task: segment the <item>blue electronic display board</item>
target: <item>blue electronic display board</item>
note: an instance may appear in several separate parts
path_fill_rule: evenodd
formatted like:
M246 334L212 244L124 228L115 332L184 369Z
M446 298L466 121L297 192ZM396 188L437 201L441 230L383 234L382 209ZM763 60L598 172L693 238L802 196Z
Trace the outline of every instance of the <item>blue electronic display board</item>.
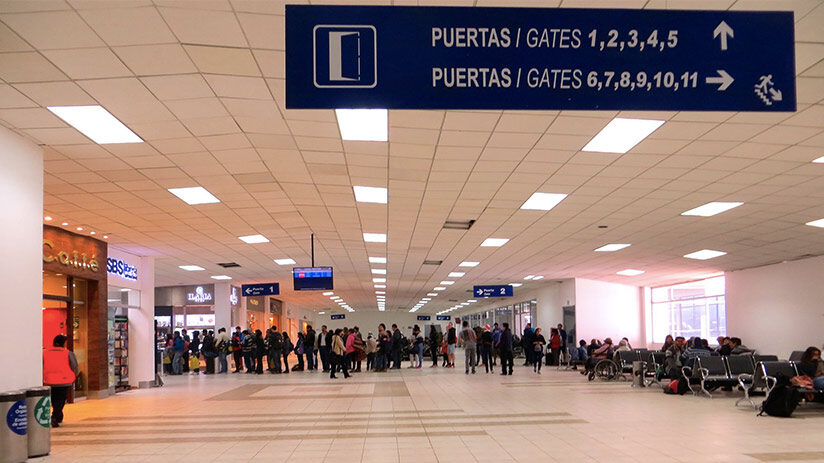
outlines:
M332 267L312 267L310 268L293 268L293 281L295 291L304 290L333 290L333 271Z
M793 12L594 9L286 5L286 107L291 109L336 108L441 109L788 111L796 110Z

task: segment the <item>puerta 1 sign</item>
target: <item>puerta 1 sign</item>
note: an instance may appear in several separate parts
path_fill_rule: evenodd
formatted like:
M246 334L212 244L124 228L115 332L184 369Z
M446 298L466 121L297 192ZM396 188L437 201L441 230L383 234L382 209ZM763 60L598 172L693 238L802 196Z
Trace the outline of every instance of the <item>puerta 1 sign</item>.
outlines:
M286 5L286 108L294 109L355 108L422 109L694 110L711 111L792 111L796 109L793 12L764 12L443 7L333 6Z

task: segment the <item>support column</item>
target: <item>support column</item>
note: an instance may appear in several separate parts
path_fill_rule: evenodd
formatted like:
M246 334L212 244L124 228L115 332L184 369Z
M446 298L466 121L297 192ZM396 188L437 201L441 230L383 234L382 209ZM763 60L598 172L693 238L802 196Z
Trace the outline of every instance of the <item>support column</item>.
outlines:
M0 337L3 347L0 351L0 363L3 367L4 374L0 375L0 392L42 385L42 264L44 165L42 150L36 145L0 126L0 197L3 203L0 219L0 255L3 261L0 267L0 292L4 299L0 307Z
M231 316L232 307L231 306L230 296L231 294L230 283L226 282L219 282L214 284L214 301L215 323L215 332L221 328L225 328L229 334L233 331Z
M156 360L155 355L156 345L154 321L155 292L154 257L140 257L139 292L140 296L139 309L129 309L128 317L129 321L129 382L131 386L143 388L152 386L155 378L155 366ZM130 292L130 305L132 305Z

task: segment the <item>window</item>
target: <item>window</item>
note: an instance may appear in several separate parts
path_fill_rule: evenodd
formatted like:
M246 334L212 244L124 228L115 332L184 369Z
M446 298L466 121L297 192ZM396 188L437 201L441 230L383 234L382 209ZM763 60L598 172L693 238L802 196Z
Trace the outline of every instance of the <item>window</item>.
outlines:
M651 299L652 338L654 343L663 343L668 334L675 336L683 336L688 339L697 336L712 341L719 336L726 335L725 284L725 276L712 278L668 286L653 288L651 292Z

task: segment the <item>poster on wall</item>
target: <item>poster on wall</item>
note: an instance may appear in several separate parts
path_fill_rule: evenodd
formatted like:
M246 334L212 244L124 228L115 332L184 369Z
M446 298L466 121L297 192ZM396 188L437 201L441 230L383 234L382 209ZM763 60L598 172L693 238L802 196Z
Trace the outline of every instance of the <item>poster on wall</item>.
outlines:
M215 314L190 314L186 316L186 325L190 327L213 327L215 324Z
M174 318L174 325L175 329L184 328L185 326L185 319L184 315L175 315Z

